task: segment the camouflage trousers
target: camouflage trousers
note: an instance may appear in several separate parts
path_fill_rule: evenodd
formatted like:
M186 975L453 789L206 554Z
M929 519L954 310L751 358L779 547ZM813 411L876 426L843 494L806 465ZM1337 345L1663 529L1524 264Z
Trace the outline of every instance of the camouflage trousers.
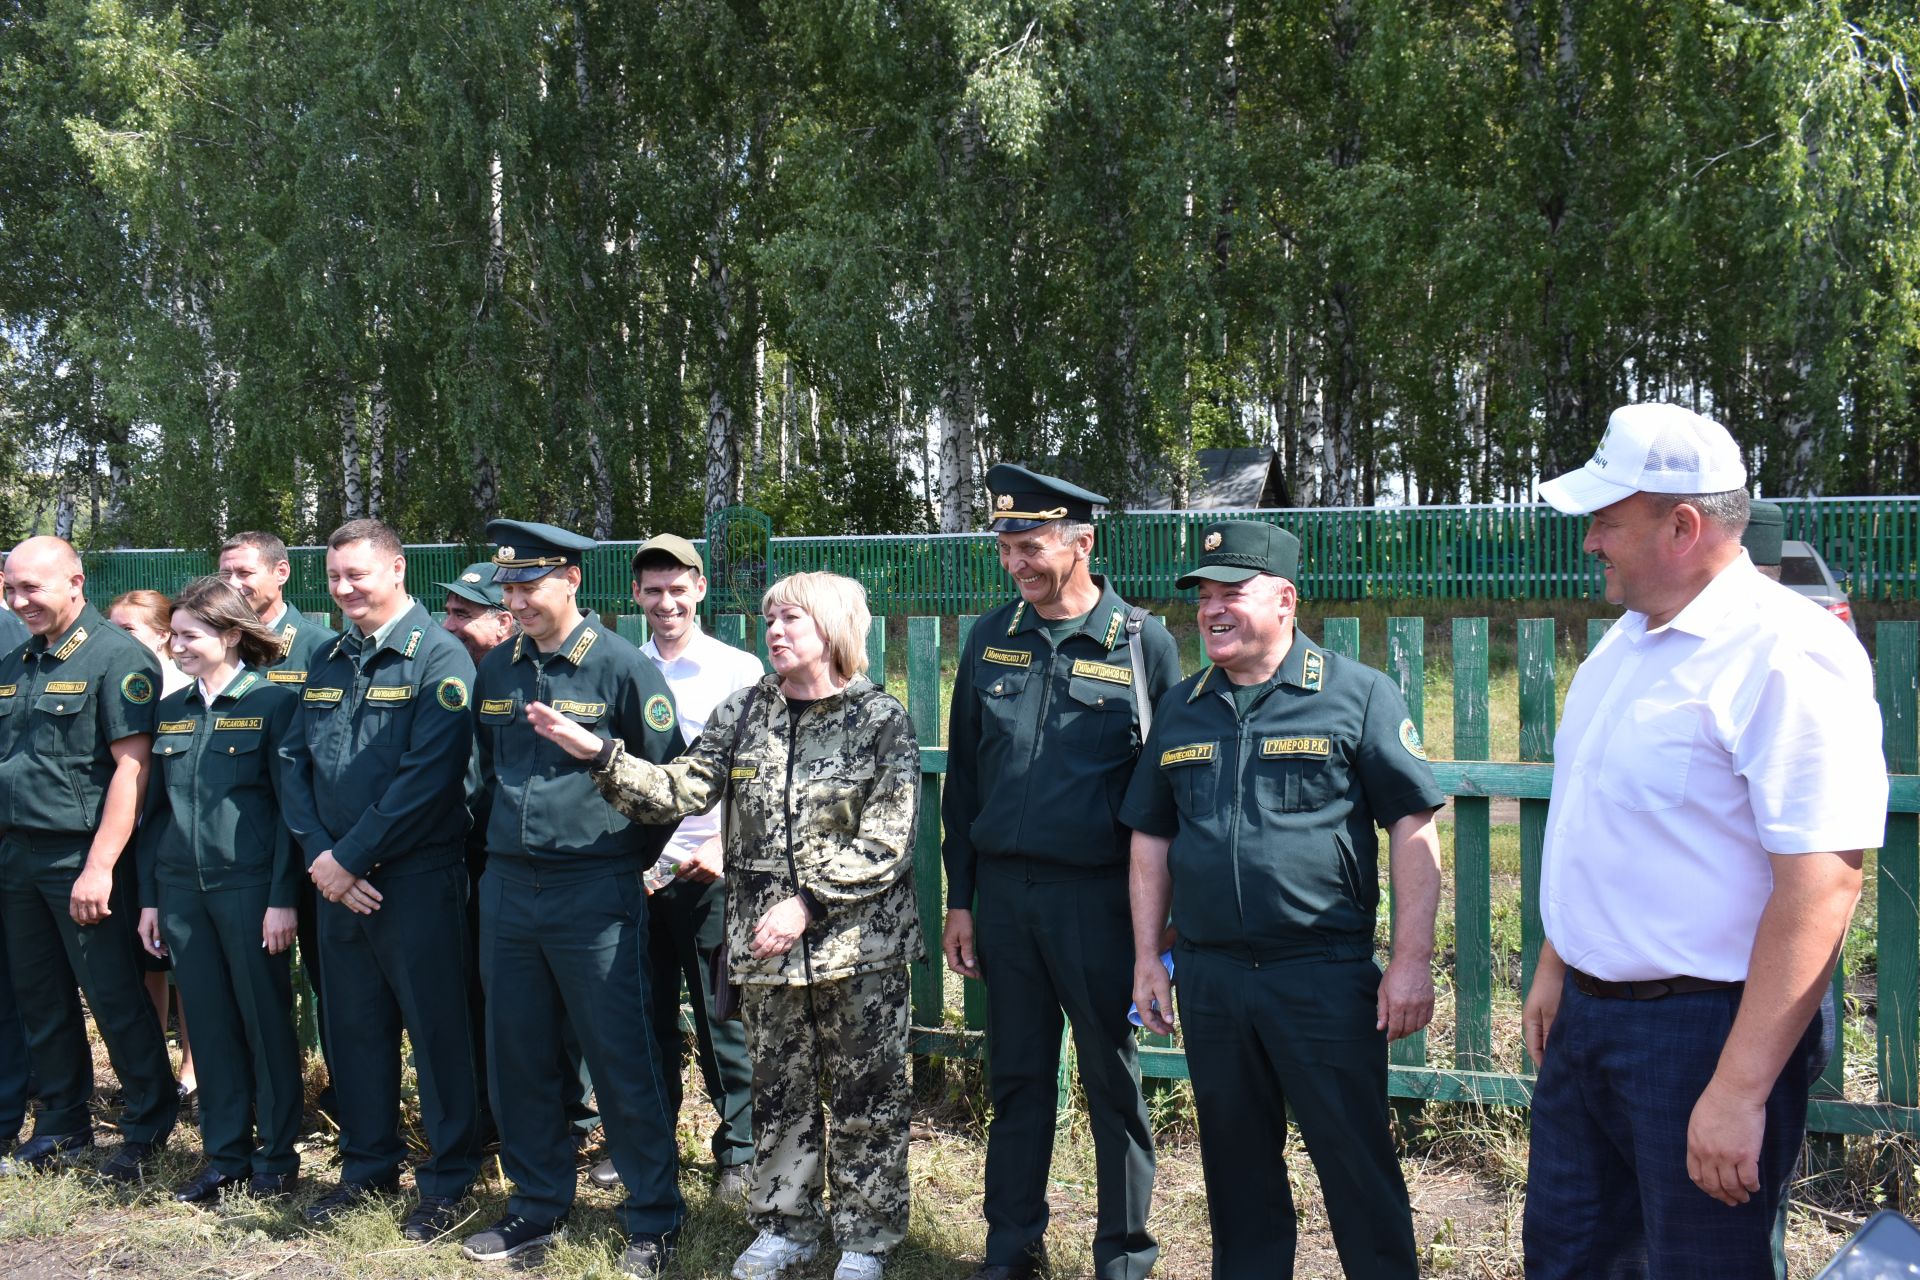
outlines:
M908 1152L911 1096L906 1057L910 1022L908 970L904 965L807 986L747 985L742 991L742 1013L753 1071L754 1188L747 1205L752 1226L802 1241L820 1240L829 1222L822 1200L828 1178L832 1185L832 1239L844 1250L879 1253L903 1240L909 1215Z

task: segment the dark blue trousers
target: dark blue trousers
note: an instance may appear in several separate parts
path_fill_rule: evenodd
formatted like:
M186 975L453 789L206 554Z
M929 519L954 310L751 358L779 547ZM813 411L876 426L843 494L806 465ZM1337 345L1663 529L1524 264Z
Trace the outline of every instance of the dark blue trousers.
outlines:
M11 1148L24 1121L30 1092L31 1070L26 1039L6 959L4 940L0 938L0 1150Z
M1779 1275L1772 1237L1804 1139L1808 1091L1832 1051L1834 1016L1830 992L1784 1067L1766 1104L1766 1125L1759 1161L1761 1190L1742 1206L1724 1206L1691 1183L1686 1165L1688 1123L1694 1106L1711 1078L1740 1004L1740 990L1700 992L1638 1002L1585 996L1567 981L1533 1098L1531 1150L1524 1222L1525 1271L1530 1280L1558 1280L1562 1277L1646 1277L1650 1280L1771 1280Z

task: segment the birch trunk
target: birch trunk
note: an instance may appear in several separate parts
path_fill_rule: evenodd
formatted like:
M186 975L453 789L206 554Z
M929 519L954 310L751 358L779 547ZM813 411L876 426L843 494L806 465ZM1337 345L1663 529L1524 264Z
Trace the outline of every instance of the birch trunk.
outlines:
M343 377L337 403L337 413L341 468L343 521L364 518L367 513L362 451L362 435L359 417L359 399L357 389Z

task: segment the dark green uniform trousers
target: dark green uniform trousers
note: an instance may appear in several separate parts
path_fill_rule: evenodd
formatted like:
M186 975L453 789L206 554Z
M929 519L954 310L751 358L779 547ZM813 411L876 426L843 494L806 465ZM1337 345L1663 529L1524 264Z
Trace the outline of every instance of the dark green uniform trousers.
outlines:
M478 1088L465 984L467 872L457 863L421 873L381 878L376 887L384 895L379 910L365 916L323 899L319 905L321 959L328 993L321 1010L330 1038L341 1138L342 1182L367 1183L397 1176L408 1154L401 1132L401 1032L405 1027L419 1082L420 1113L431 1156L414 1171L419 1194L457 1199L465 1194L479 1169Z
M0 845L0 923L42 1108L36 1120L35 1133L66 1135L90 1131L88 1107L94 1084L92 1057L76 984L99 1027L125 1099L119 1127L130 1141L162 1142L175 1125L178 1099L162 1032L145 989L136 954L135 917L119 909L94 926L79 926L70 915L70 892L86 853L84 844L50 848L9 835Z
M487 993L487 1031L494 1116L501 1134L501 1165L514 1186L508 1212L550 1222L569 1212L578 1180L565 1110L574 1085L558 1067L562 1022L571 1021L593 1080L608 1152L626 1193L617 1214L630 1236L676 1231L683 1215L674 1124L652 1028L645 891L638 870L542 886L503 871L496 856L481 879L481 969Z
M0 937L0 1149L9 1149L16 1139L24 1120L31 1089L31 1066L23 1027L7 961L4 939Z
M1369 955L1262 962L1183 947L1175 951L1177 1006L1194 1091L1213 1239L1214 1280L1292 1276L1296 1239L1295 1216L1284 1159L1289 1102L1318 1175L1343 1272L1354 1280L1416 1280L1418 1269L1408 1196L1389 1127L1386 1034L1375 1029L1379 970Z
M986 1156L984 1210L988 1228L985 1262L1009 1266L1041 1245L1049 1218L1047 1190L1056 1121L1057 1083L1063 1015L1071 1025L1095 1150L1097 1209L1093 1254L1095 1273L1104 1280L1135 1280L1149 1273L1159 1250L1146 1225L1155 1168L1147 1110L1142 1096L1133 1031L1126 1015L1131 998L1133 954L1125 868L1069 880L1028 879L1028 863L983 859L978 876L974 942L989 994L988 1049L994 1111ZM1059 876L1059 868L1033 874Z
M751 1117L752 1067L741 1022L716 1018L709 980L709 957L724 944L725 880L702 885L676 879L648 897L650 958L655 1040L662 1050L669 1111L677 1117L683 1100L684 1036L679 1025L679 1006L684 988L694 1015L697 1058L709 1098L720 1118L710 1145L717 1165L722 1169L749 1163L754 1157Z
M290 958L287 952L271 956L262 945L262 926L270 889L266 885L203 892L162 883L157 891L161 930L173 959L175 980L190 1011L200 1102L200 1125L207 1162L232 1178L255 1173L282 1175L297 1171L302 1098L301 1064L293 1023Z
M319 926L318 905L321 900L312 881L303 874L299 877L296 928L296 945L301 965L310 986L316 1011L325 1010L324 978L319 961ZM322 1111L332 1111L334 1104L326 1021L323 1014L315 1020L327 1074L317 1102Z

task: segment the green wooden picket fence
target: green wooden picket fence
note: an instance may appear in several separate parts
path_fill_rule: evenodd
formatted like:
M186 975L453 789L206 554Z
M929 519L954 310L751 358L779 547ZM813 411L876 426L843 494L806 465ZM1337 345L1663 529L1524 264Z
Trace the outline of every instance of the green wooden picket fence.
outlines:
M1555 623L1550 618L1517 622L1519 761L1490 761L1489 623L1485 618L1456 618L1452 624L1454 758L1433 760L1437 780L1454 802L1454 951L1449 974L1455 1012L1451 1061L1431 1061L1424 1033L1396 1043L1390 1050L1389 1090L1394 1098L1524 1106L1531 1100L1531 1069L1521 1053L1496 1057L1494 1030L1495 989L1507 964L1494 950L1491 798L1517 799L1521 866L1521 949L1518 994L1530 984L1543 935L1537 899L1557 715ZM1844 1097L1842 1054L1837 1052L1812 1094L1810 1127L1826 1134L1920 1133L1920 826L1920 704L1920 622L1878 623L1877 690L1883 713L1886 755L1893 778L1886 842L1877 859L1877 1095L1870 1099ZM948 628L940 617L911 617L907 623L907 707L922 745L923 777L915 872L922 926L933 955L912 967L913 1052L928 1059L982 1059L987 996L978 982L964 979L959 1018L948 1016L948 975L936 952L945 912L939 812L940 779L945 770L942 655L952 661L975 619L962 615ZM1424 736L1426 718L1424 617L1389 619L1386 662ZM1185 1078L1183 1051L1164 1039L1142 1034L1142 1071L1151 1078ZM1357 659L1362 635L1358 618L1330 618L1319 639L1334 651ZM721 638L753 651L745 619L735 615L719 620ZM868 645L873 670L885 670L886 629L877 618ZM645 637L641 618L621 618L620 630L637 642ZM1611 623L1599 618L1588 623L1588 651ZM1837 994L1847 976L1835 974ZM1069 1070L1063 1054L1062 1090Z
M1602 594L1598 564L1580 550L1586 522L1539 505L1375 509L1307 509L1223 512L1126 513L1097 520L1096 565L1128 600L1165 601L1186 597L1173 583L1196 560L1203 528L1223 516L1276 521L1303 540L1302 596L1310 600L1434 598L1584 598ZM773 537L716 596L722 609L756 609L759 588L774 578L802 570L832 570L862 581L875 616L962 615L984 611L1004 598L1005 582L991 534ZM1837 575L1848 575L1855 599L1904 600L1920 598L1920 497L1785 499L1786 536L1814 543ZM99 604L126 590L149 587L172 594L191 576L211 571L215 558L207 552L174 549L88 552L89 595ZM587 553L582 598L585 607L612 614L631 611L629 561L638 542L616 540ZM431 582L451 580L486 550L458 544L409 546L408 579L415 594L434 603ZM328 612L323 548L293 548L289 599L307 612Z

